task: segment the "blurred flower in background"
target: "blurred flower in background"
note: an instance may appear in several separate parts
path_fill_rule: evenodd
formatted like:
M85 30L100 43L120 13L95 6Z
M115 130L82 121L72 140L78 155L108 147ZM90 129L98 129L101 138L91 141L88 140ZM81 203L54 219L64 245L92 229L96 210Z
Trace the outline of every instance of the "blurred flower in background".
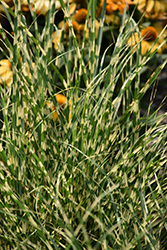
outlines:
M30 2L32 10L36 10L35 11L37 15L43 14L41 15L46 15L47 11L48 13L49 5L49 0L33 0L35 1L30 0ZM30 9L29 5L27 0L21 0L21 8L23 12L28 12Z
M60 94L56 94L56 99L57 103L61 106L60 107L64 108L65 104L67 103L67 99L64 95ZM53 118L55 122L58 118L58 115L55 109L55 107L53 103L49 102L46 103L49 108L51 108L51 110L55 112L53 112ZM69 111L71 111L71 105L71 101L69 101ZM69 121L71 118L71 112L69 114Z
M79 43L82 40L85 28L85 23L87 15L87 9L83 8L79 8L81 9L75 9L74 13L71 16L71 23L73 27L74 32ZM60 43L63 30L64 32L64 39L68 39L69 33L69 24L63 20L58 24L58 26L59 30L55 31L52 35L52 41L54 45L54 49L60 51ZM95 21L95 37L97 38L98 35L99 23L96 19ZM89 30L87 26L86 30L86 34L85 36L87 40L89 37Z
M164 0L133 0L134 4L137 4L137 9L142 13L144 13L145 17L149 19L163 19L167 17L166 14L167 6L167 2Z
M167 26L166 28L167 24L167 19L163 20L165 21L160 21L154 22L153 26L157 31L159 35L162 31L163 29L163 33L161 35L165 40L167 37Z
M23 12L27 12L30 11L30 7L29 4L30 2L32 10L36 10L35 11L37 15L43 14L41 15L46 15L46 14L48 11L50 4L50 0L30 0L29 2L28 4L28 0L20 0L21 8ZM13 0L4 0L5 3L11 7L12 5L14 8L14 4ZM61 7L60 1L59 0L55 0L55 9L60 9ZM67 2L67 0L63 0L64 4L68 3Z
M129 38L127 42L130 47L131 45L134 49L134 52L139 46L140 41L141 43L141 54L144 55L150 50L150 53L154 52L157 48L157 52L160 54L162 54L163 50L166 49L166 44L165 44L159 48L158 48L163 41L164 43L164 39L161 35L159 38L158 37L159 35L157 31L153 26L148 26L150 27L145 28L140 31L140 35L136 32ZM157 42L156 40L157 38L158 38ZM156 43L154 42L156 41Z
M13 75L12 66L9 60L7 59L3 59L1 60L0 61L0 83L3 87L4 85L4 84L9 88L11 86L13 79Z
M12 65L8 59L4 59L0 60L0 82L1 86L7 85L6 86L9 88L11 85L13 81L13 74ZM25 63L22 62L22 58L20 58L20 62L22 66L21 68L21 72L24 77L28 76L30 80L32 76L31 77L30 67L27 62ZM35 64L36 63L32 62L31 66L34 72L35 72Z
M52 37L52 43L54 44L54 48L55 50L60 52L61 51L60 44L62 34L62 30L60 28L60 30L53 32Z
M5 3L9 5L13 5L14 4L13 0L4 0Z
M126 7L129 8L129 4L133 4L134 3L130 0L122 0L118 1L114 0L108 0L106 1L106 5L105 22L108 24L113 23L119 26L120 20L119 16L118 16L116 11L117 11L122 15ZM104 0L101 0L100 3L101 4L97 7L96 14L98 17L101 14L104 3Z

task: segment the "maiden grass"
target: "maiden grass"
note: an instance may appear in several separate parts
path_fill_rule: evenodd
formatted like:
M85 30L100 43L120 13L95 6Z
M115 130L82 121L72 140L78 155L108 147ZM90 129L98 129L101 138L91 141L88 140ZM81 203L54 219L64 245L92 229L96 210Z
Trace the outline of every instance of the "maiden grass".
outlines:
M69 45L67 52L63 47L57 58L53 58L52 53L51 35L54 27L54 1L50 1L50 7L41 36L38 27L37 17L33 15L34 32L32 32L20 10L19 4L15 0L15 13L11 12L14 18L14 47L8 46L6 52L12 64L13 72L13 83L10 88L1 88L1 114L3 115L1 132L0 157L3 162L0 166L0 249L108 249L164 249L167 243L165 236L167 228L166 177L166 143L167 127L161 122L166 115L159 116L155 113L144 117L140 117L140 103L145 93L157 78L167 61L163 62L149 78L143 87L140 86L140 73L142 69L153 55L147 55L141 59L139 47L136 55L126 44L131 32L129 26L136 27L133 18L124 17L125 21L122 26L112 54L108 63L104 54L103 61L99 61L104 13L101 17L98 38L95 40L95 8L94 1L90 1L88 8L91 14L91 18L87 17L86 23L91 30L88 45L84 33L83 43L79 44L74 33L69 14L69 6L65 7L62 0L60 0L70 30ZM67 103L63 110L58 106L55 95L58 92L67 96ZM55 123L52 118L53 111L49 110L46 104L48 100L53 102L59 118ZM69 121L69 99L71 103L72 116ZM25 74L23 67L28 64L29 74ZM23 63L18 63L21 56ZM87 56L90 60L87 66ZM133 59L137 57L137 62Z

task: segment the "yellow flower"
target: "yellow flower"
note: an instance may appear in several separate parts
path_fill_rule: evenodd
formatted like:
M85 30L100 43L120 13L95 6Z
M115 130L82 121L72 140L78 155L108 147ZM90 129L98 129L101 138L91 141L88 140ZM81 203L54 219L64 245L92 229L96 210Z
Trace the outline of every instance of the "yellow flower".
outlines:
M43 14L41 15L46 15L49 9L49 0L42 0L44 1L40 0L36 0L38 1L34 1L35 9L37 15Z
M30 0L30 4L31 4L33 10L33 6L34 4L35 11L37 15L43 14L41 15L46 15L46 12L47 14L49 8L50 0ZM29 7L28 2L27 0L21 0L21 7L22 11L26 12L29 11ZM56 9L60 9L61 7L60 1L58 0L56 0L55 3L55 7ZM65 5L66 3L68 1L64 0Z
M5 85L9 88L11 86L13 79L13 74L12 65L8 59L4 59L0 60L0 83L3 87L5 82ZM24 64L22 64L22 73L24 76L28 76L31 80L31 75L29 67L26 61ZM36 63L32 62L32 67L35 71L35 64ZM20 57L20 62L22 63L22 57L21 59Z
M0 61L0 83L3 87L4 85L4 84L9 88L11 86L13 79L13 75L12 66L9 60L5 59L1 60Z
M35 1L30 0L30 3L33 11L35 9L36 14L39 15L41 14L44 15L46 14L49 8L49 0L33 0ZM26 12L29 11L29 7L28 2L27 0L21 0L21 7L22 11Z
M145 17L151 19L164 19L166 17L167 3L165 0L134 0L134 4L138 4L137 7L137 8L141 13L145 13Z
M55 5L56 9L61 9L61 5L60 0L55 0ZM63 0L64 4L68 3L67 2L67 0ZM46 0L48 1L50 0Z
M134 33L132 37L129 38L127 42L129 46L130 46L134 47L134 52L136 49L137 46L138 48L140 41L141 43L141 54L144 55L151 49L150 53L154 52L157 48L158 49L157 51L160 55L166 47L166 44L159 48L158 48L160 44L164 41L164 39L161 35L155 44L154 43L158 36L158 32L156 30L153 26L150 26L146 28L141 30L140 35L140 37L139 36L137 32ZM141 37L141 40L140 38Z
M34 0L34 3L37 16L39 14L46 15L47 11L48 12L50 5L50 0ZM55 9L61 9L61 5L59 0L56 0L55 3ZM63 0L64 4L68 3L67 2L67 0ZM33 4L33 1L32 2Z

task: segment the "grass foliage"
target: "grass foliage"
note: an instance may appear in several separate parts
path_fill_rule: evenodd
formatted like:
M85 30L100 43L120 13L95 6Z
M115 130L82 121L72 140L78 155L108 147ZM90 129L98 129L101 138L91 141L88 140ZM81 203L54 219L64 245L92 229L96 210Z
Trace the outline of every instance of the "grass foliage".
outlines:
M166 249L167 212L166 171L166 146L167 127L161 122L166 115L157 116L157 112L149 115L150 105L145 116L140 116L140 104L144 95L157 78L167 61L166 59L146 81L143 87L140 83L140 75L143 68L153 55L140 56L140 47L135 54L126 44L128 38L137 26L133 19L124 13L124 19L115 45L111 45L113 52L111 56L107 56L108 47L102 56L100 52L102 40L104 11L101 17L98 37L95 41L95 7L96 1L89 1L88 11L92 14L87 16L86 24L89 28L89 41L85 41L85 34L82 42L78 44L71 22L68 8L60 1L70 28L70 33L68 51L62 45L59 55L52 57L52 44L51 35L56 28L54 23L55 1L50 1L50 8L41 34L38 29L38 19L31 8L33 20L32 26L28 27L25 18L20 9L19 1L15 0L15 13L6 8L14 18L14 43L13 48L7 40L3 40L6 50L3 51L12 63L13 75L13 85L9 88L1 88L1 126L0 157L3 162L0 167L0 249L72 249L76 250L85 249L125 249ZM63 93L67 98L67 103L63 110L57 104L55 93ZM52 118L53 111L46 106L48 100L54 103L59 119L55 123ZM72 116L69 122L69 100L71 100L71 108ZM29 69L29 74L25 73L25 67Z

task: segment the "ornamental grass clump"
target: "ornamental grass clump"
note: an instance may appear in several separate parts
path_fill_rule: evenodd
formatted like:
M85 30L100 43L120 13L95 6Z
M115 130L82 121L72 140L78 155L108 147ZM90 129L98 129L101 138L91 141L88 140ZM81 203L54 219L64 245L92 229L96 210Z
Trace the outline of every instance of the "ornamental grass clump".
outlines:
M166 193L167 146L166 142L167 128L163 121L167 114L157 116L157 111L151 112L151 105L154 95L150 97L150 103L145 111L145 115L141 116L141 105L147 92L156 82L160 73L167 63L166 58L148 78L142 81L141 75L149 61L156 58L154 53L141 54L140 46L136 46L136 51L127 44L134 31L140 31L138 26L126 7L123 15L119 14L121 27L105 27L105 20L106 0L98 20L99 24L98 33L96 37L96 8L101 1L89 1L82 39L78 41L72 22L69 2L74 2L79 7L82 3L78 1L59 1L62 9L59 13L55 12L55 1L50 0L49 5L49 10L44 18L37 17L28 0L28 5L31 10L26 17L18 1L14 1L14 11L2 1L13 30L13 43L8 42L4 28L0 30L2 38L1 42L6 44L5 50L1 49L1 58L10 58L13 76L10 88L4 85L0 89L0 132L1 136L0 145L0 249L71 249L78 250L85 249L89 250L106 249L166 249L167 210ZM63 15L64 24L68 23L69 28L68 39L64 47L64 34L60 35L61 46L60 50L55 50L52 36L53 32L58 31L58 24L60 20L55 20L56 15ZM28 73L24 71L24 65L28 66ZM90 34L86 40L87 29ZM115 34L115 38L108 45ZM29 23L32 18L33 22Z

